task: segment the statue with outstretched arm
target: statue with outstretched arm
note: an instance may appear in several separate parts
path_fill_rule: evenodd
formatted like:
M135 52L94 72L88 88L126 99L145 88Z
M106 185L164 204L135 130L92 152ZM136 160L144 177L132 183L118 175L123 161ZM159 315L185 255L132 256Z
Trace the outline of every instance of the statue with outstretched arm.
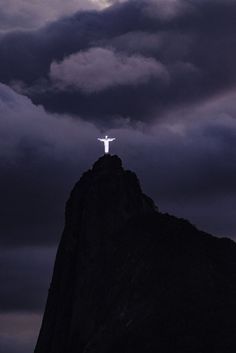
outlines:
M115 138L110 138L107 136L104 137L106 138L98 138L98 140L104 143L104 146L105 154L108 154L109 152L109 143L115 140Z

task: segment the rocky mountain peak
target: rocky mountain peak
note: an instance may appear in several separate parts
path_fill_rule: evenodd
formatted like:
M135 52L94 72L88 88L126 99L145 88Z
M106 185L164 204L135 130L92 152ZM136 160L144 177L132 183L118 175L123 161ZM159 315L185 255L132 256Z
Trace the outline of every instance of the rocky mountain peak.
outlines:
M105 154L97 160L94 164L92 170L96 172L101 171L123 171L122 160L116 155Z
M142 192L138 179L134 173L123 169L119 156L105 155L97 160L92 169L84 173L73 189L66 206L66 215L65 226L58 249L52 281L49 291L47 303L35 353L177 353L236 353L236 306L235 302L236 290L236 244L228 239L219 239L199 230L188 222L157 211L153 201Z
M83 174L83 175L72 191L70 198L67 204L66 213L66 222L67 226L72 225L77 225L86 223L88 227L93 227L97 237L99 233L111 232L119 227L132 216L144 213L156 211L156 208L152 200L142 192L137 176L132 172L123 169L121 159L117 156L112 156L107 154L97 160L93 165L92 169ZM85 220L89 218L88 222Z

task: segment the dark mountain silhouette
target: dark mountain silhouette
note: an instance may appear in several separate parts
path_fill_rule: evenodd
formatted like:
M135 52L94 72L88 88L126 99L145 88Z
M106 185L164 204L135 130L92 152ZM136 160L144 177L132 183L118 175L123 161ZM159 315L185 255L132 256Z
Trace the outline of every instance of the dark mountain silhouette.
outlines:
M188 222L159 212L151 199L142 193L138 180L135 174L122 168L121 160L117 156L105 155L94 164L93 168L84 174L74 188L67 204L65 226L56 259L54 272L39 338L34 353L236 353L236 244L230 239L219 239L200 231Z

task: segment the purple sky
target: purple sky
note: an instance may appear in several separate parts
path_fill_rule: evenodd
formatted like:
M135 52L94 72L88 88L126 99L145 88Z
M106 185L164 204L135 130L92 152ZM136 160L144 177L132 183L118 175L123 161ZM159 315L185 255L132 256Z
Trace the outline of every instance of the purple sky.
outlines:
M188 219L200 228L215 235L236 238L236 88L236 22L236 2L232 0L149 0L107 1L67 0L34 1L22 0L0 0L1 9L0 44L0 157L1 174L0 275L3 285L0 291L0 351L6 353L32 353L39 328L48 288L57 244L63 228L64 206L71 189L80 176L104 152L96 138L106 133L118 138L112 145L112 151L121 157L125 167L136 172L146 193L154 199L160 210Z

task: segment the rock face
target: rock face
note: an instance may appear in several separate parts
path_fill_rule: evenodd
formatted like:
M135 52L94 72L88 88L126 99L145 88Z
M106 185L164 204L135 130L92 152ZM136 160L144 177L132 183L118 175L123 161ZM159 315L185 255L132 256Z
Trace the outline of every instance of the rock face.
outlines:
M121 160L116 156L105 155L96 162L91 170L85 173L74 187L66 207L65 227L58 250L44 317L36 348L35 353L229 353L236 353L236 244L228 239L219 239L198 230L188 222L159 212L151 199L142 193L138 180L135 174L122 168Z

